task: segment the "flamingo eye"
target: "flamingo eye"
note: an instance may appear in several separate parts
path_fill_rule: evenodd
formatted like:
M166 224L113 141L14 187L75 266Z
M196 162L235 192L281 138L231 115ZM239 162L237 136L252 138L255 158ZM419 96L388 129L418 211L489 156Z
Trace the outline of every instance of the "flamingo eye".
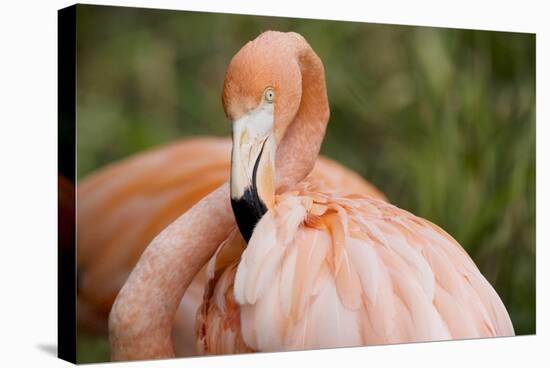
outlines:
M264 94L264 98L266 102L271 103L274 101L275 97L275 93L273 88L272 87L268 87L265 91Z

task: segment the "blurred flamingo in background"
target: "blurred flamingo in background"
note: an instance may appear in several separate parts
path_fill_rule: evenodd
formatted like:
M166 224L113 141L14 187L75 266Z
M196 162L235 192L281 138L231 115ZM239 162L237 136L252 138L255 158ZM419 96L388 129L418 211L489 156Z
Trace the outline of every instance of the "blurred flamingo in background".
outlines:
M98 334L106 334L108 313L117 294L145 248L159 232L203 197L229 179L230 169L231 138L197 137L183 140L134 155L109 165L87 176L78 186L78 319L80 331ZM205 271L198 274L182 300L173 331L180 355L190 355L195 353L195 342L193 325L197 309L201 302L206 280ZM373 186L352 171L327 158L322 157L316 163L314 174L319 180L334 188L344 188L351 192L360 192L383 199L383 195Z
M171 332L180 300L193 279L206 264L207 286L196 323L198 350L204 354L268 351L514 335L509 315L499 297L460 245L448 234L432 223L379 199L363 194L343 194L325 185L310 174L316 161L329 117L329 109L322 62L303 37L295 33L266 32L244 46L230 62L224 83L223 102L227 116L233 121L233 148L231 156L231 180L212 192L163 230L148 246L117 297L110 314L109 325L112 356L114 360L172 357L175 353Z

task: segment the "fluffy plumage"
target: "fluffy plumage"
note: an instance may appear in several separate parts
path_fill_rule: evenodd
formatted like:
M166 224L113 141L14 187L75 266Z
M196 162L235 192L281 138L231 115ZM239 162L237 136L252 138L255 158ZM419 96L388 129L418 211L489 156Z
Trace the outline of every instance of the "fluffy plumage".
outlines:
M514 335L514 331L506 310L497 294L459 244L449 235L432 223L383 201L364 195L347 196L321 189L309 181L279 196L275 208L267 212L258 224L246 249L233 234L210 261L211 279L199 317L197 328L200 351L212 354L254 351L273 351L486 337ZM221 266L219 255L224 255Z

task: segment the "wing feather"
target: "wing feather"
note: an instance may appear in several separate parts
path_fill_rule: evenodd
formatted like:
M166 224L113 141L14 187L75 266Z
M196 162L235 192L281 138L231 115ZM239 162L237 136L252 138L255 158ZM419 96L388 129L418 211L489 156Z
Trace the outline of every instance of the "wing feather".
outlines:
M361 196L340 197L334 194L316 191L314 186L303 185L292 192L278 196L275 210L270 210L259 222L237 268L234 285L234 296L240 307L242 341L251 349L265 351L439 340L474 337L512 335L513 328L505 308L495 291L479 271L469 256L452 237L436 226L407 212L380 200ZM238 334L224 336L223 350L229 345L241 341ZM215 302L223 309L225 301L221 298Z

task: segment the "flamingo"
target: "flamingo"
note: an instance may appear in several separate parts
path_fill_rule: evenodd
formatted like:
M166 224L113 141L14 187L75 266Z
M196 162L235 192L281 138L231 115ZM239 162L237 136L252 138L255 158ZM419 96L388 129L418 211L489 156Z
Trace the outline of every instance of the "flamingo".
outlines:
M362 194L343 194L325 187L309 175L316 161L329 118L329 107L322 61L300 34L267 31L245 45L230 61L224 82L222 100L226 114L233 123L233 147L231 157L231 178L166 227L148 246L117 297L108 319L112 359L119 360L173 357L175 353L171 330L179 301L194 277L205 264L208 281L195 326L198 351L202 354L213 354L337 347L515 335L507 310L498 295L463 248L448 234L436 225L384 201Z
M79 286L77 295L79 328L89 333L106 334L108 313L117 294L145 248L160 231L204 196L229 179L231 139L223 137L195 137L181 140L131 156L108 165L88 175L78 186L78 248L77 257ZM198 275L182 299L173 331L181 355L193 355L195 346L193 329L178 328L193 323L196 312L201 303L206 279L204 271ZM333 188L340 187L352 192L360 192L385 200L383 194L357 174L328 158L322 156L314 168L314 175Z

